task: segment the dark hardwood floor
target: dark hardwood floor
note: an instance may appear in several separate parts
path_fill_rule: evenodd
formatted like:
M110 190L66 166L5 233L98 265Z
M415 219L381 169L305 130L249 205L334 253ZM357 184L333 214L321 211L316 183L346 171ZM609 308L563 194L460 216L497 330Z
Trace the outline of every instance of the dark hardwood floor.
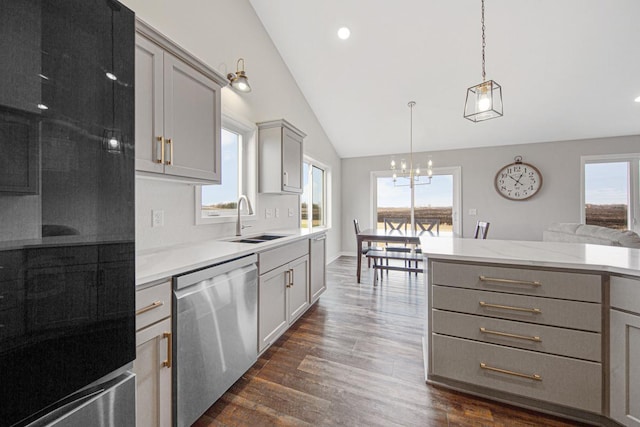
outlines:
M425 303L422 275L409 275L404 272L390 272L375 287L371 285L371 273L364 267L362 285L355 282L355 257L342 257L328 266L327 275L328 289L314 306L259 358L258 362L193 425L198 427L213 426L296 426L300 425L319 426L337 425L352 426L576 426L580 424L426 385L424 379L421 341Z

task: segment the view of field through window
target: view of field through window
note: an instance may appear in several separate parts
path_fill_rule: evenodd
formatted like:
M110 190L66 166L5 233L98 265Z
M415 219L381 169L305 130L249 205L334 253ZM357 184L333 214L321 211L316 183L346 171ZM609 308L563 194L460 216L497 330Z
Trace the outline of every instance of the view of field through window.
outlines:
M311 214L311 226L314 227L326 225L325 210L325 202L324 197L325 191L324 187L325 183L325 171L317 166L304 162L303 165L303 193L301 197L301 228L309 228L309 205L312 205ZM309 178L309 173L311 173L311 181Z
M417 223L420 219L429 220L436 219L440 221L439 231L441 235L452 233L453 225L452 213L453 209L453 175L434 175L431 184L415 186L415 200L414 215ZM384 218L405 219L410 225L411 207L411 194L408 179L399 177L394 185L393 177L377 177L377 229L384 229Z
M629 162L608 162L604 163L585 163L585 223L588 224L623 230L628 229L629 195Z
M237 207L237 203L240 193L239 185L240 177L240 150L241 138L239 134L229 131L226 129L222 129L221 151L222 169L222 184L218 185L206 185L202 186L202 205L201 209L206 216L216 216L228 214L234 214Z

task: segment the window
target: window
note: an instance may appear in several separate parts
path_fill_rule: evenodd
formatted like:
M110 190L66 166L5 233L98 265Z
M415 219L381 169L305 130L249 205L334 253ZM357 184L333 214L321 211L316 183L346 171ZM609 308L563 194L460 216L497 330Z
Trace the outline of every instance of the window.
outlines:
M301 228L309 228L326 226L330 226L328 219L328 181L329 173L327 167L309 158L305 158L303 165L303 193L301 197L300 215L301 221Z
M615 155L613 156L586 156L582 158L583 168L582 221L586 224L597 225L620 230L631 229L638 230L638 217L640 213L640 181L639 177L640 155Z
M223 115L221 139L221 159L222 167L221 184L196 186L196 224L202 224L224 222L230 222L236 219L237 212L237 203L240 195L245 194L251 202L255 212L257 212L256 199L256 179L255 130L253 126ZM244 216L248 212L243 205Z
M415 186L414 201L414 219L440 219L439 231L440 235L455 234L460 235L457 211L460 204L460 192L459 188L460 176L460 168L439 168L434 171L431 184ZM411 190L409 186L394 186L393 179L390 171L372 173L373 196L374 200L372 205L374 209L372 222L379 229L384 229L384 218L406 218L410 228L411 208Z

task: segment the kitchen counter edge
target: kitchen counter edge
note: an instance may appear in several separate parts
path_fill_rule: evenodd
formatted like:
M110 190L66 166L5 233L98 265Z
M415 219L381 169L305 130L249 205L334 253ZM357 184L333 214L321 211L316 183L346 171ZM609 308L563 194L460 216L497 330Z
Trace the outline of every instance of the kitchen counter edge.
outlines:
M532 241L490 240L455 238L421 237L421 246L424 256L429 259L452 260L487 263L493 263L558 268L567 268L625 275L640 277L640 249L608 246L591 244Z
M211 240L187 243L170 247L149 249L136 253L136 288L140 289L158 281L165 280L170 277L213 265L251 254L267 251L299 240L311 238L328 232L328 228L318 228L310 231L301 229L291 230L270 230L260 234L285 235L285 237L257 244L233 242L229 240L240 239L241 237L222 238L218 240ZM241 238L251 238L250 234Z

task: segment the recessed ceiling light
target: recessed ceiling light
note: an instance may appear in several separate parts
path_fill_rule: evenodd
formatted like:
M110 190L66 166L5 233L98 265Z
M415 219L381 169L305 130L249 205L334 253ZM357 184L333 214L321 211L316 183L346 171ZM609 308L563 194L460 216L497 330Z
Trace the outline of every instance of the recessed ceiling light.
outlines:
M339 38L343 40L345 40L349 38L350 36L350 32L349 28L345 27L341 27L338 31L337 33Z
M635 98L635 102L636 102L640 103L640 96L639 96Z

